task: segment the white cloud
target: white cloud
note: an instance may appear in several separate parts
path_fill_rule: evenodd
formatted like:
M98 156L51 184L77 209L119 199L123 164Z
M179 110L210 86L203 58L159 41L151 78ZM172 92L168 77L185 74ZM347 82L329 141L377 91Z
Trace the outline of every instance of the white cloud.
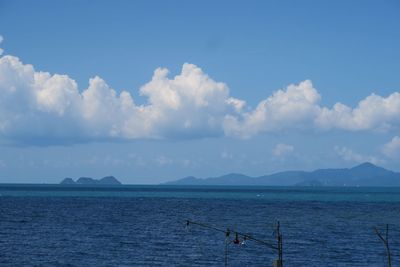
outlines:
M146 114L146 119L150 119L153 125L155 134L161 138L173 138L177 136L181 137L212 136L222 135L221 122L226 114L235 114L236 110L240 109L241 101L229 97L229 88L223 83L217 82L208 77L200 68L192 64L185 63L180 74L171 79L167 78L168 70L159 68L155 71L152 80L140 89L140 93L148 98L149 105L145 106Z
M160 155L162 156L157 157L156 160L157 163L162 166L164 165L168 165L173 163L173 160L167 157Z
M272 153L275 157L283 158L284 157L293 153L294 150L294 146L288 144L280 143L273 148Z
M140 90L141 94L148 98L148 105L136 105L130 93L124 91L119 94L98 76L90 79L88 88L80 92L75 81L65 75L52 75L48 73L35 71L32 65L23 64L18 58L11 56L0 57L0 136L18 143L33 143L41 138L52 139L56 142L61 142L65 139L82 140L131 139L140 138L184 138L200 136L217 136L223 134L221 123L226 114L235 114L243 103L239 100L229 97L229 91L226 85L215 81L210 78L197 66L190 64L184 64L181 73L172 79L167 78L168 71L164 69L157 69L151 81L143 86Z
M343 147L337 146L334 148L337 155L338 155L343 159L346 161L351 162L359 163L368 162L375 164L380 164L384 163L384 160L378 158L373 156L364 155L356 152L346 147Z
M140 138L161 139L176 139L220 136L224 135L242 138L250 138L257 134L290 130L323 130L338 129L356 131L364 130L383 131L393 131L400 127L400 93L396 92L386 98L373 94L362 100L355 109L338 103L331 108L319 106L321 97L310 80L290 85L286 88L275 92L269 97L259 103L255 109L248 108L245 101L231 97L227 85L212 79L200 68L192 64L185 63L180 73L170 79L167 69L161 68L156 69L151 80L140 88L140 94L147 99L147 104L137 105L128 91L117 92L98 76L89 80L88 88L80 90L75 81L68 76L36 71L32 65L24 64L15 56L0 56L0 141L21 144L42 145L111 140L127 140Z
M311 81L307 80L295 85L290 85L284 90L279 90L265 100L261 101L259 105L253 110L249 112L241 112L239 116L226 115L224 122L225 135L243 138L249 138L257 134L265 132L273 132L285 130L298 130L311 129L327 131L333 129L338 129L352 131L365 131L369 130L377 132L384 132L399 129L400 125L400 93L394 92L386 98L375 94L372 94L359 102L356 108L352 108L340 103L336 103L333 108L323 107L318 104L321 98Z
M224 122L224 128L226 135L244 138L249 138L261 132L269 132L278 131L283 129L300 128L305 128L313 124L313 121L318 114L320 110L318 103L321 97L313 86L311 80L306 80L297 85L291 84L284 90L279 90L265 100L261 101L253 111L243 113L239 116L226 115Z
M343 104L339 103L335 104L333 109L323 108L316 120L318 126L324 129L330 129L335 128L354 131L361 130L387 131L393 128L398 128L400 124L400 93L396 92L385 98L378 95L372 94L361 101L359 103L357 107L353 109Z
M2 35L0 35L0 45L2 43L4 39ZM3 53L4 51L1 47L0 50L0 57Z
M393 159L397 159L400 158L400 137L398 136L396 136L392 138L392 140L384 145L383 144L382 150L383 154L389 158Z

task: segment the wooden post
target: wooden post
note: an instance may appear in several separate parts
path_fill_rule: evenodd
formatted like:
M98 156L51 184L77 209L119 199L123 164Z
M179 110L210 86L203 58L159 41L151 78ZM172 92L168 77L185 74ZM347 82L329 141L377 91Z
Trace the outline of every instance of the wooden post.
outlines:
M386 249L387 256L388 262L388 267L391 267L391 254L389 246L388 234L389 228L387 223L386 226L386 230L385 239L382 235L375 226L374 229L376 234L384 244Z

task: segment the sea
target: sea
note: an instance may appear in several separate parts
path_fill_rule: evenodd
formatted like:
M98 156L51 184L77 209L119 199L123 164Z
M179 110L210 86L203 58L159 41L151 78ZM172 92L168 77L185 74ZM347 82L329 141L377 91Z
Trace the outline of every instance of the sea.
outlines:
M283 266L387 266L387 256L384 244L376 234L376 230L386 238L386 230L393 266L400 266L400 188L344 187L237 187L215 186L161 186L156 185L130 186L75 186L16 184L0 184L0 266L243 266L272 266L274 260L278 258L276 232L278 221L282 238ZM263 242L245 239L240 234L244 234ZM237 243L235 232L239 232Z

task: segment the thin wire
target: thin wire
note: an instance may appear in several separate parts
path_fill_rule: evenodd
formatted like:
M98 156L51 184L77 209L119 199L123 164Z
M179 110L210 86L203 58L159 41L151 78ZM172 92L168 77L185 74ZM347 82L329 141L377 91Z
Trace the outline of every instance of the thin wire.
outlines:
M200 226L206 228L221 232L226 234L231 232L239 235L249 240L252 240L259 243L269 247L276 250L279 250L279 248L272 244L268 242L255 238L254 237L240 232L227 229L227 230L220 229L206 224L187 220L186 223L187 225L192 224Z

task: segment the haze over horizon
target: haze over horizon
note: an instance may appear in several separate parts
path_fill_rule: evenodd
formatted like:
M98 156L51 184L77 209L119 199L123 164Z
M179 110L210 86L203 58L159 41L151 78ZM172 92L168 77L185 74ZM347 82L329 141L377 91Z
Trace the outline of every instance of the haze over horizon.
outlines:
M57 183L63 178L85 176L98 178L112 174L125 184L154 184L188 176L213 177L228 173L243 173L250 176L258 176L288 170L311 170L329 168L352 167L365 161L395 171L400 171L400 31L400 4L396 1L342 1L332 2L310 1L300 3L295 1L234 3L228 1L195 3L142 1L96 2L79 2L21 1L0 1L0 182Z

